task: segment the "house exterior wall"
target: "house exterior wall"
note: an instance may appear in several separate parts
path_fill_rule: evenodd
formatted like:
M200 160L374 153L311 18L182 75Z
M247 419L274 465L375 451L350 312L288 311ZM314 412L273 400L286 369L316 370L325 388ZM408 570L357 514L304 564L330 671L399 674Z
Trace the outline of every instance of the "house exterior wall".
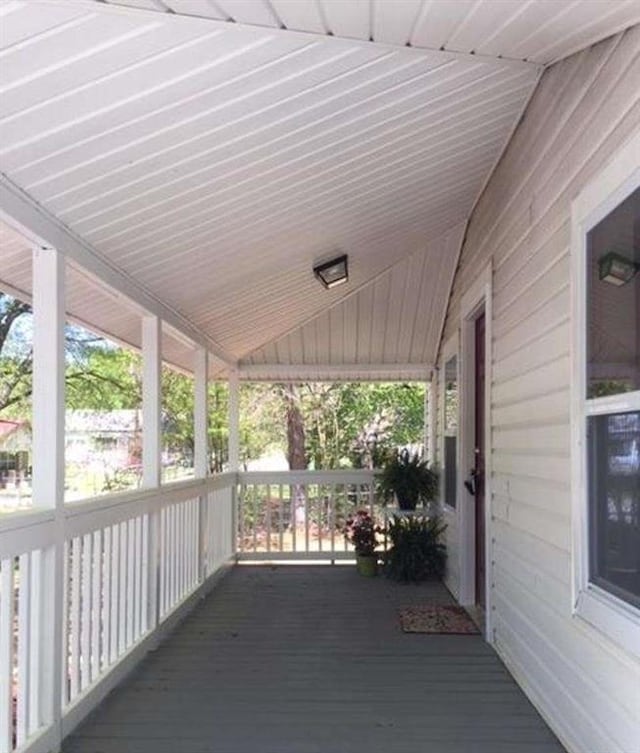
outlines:
M492 543L491 592L491 641L527 693L572 753L638 753L640 742L640 661L572 613L571 371L571 202L640 127L640 30L638 26L556 64L546 72L509 145L473 213L452 290L442 342L447 343L460 327L461 301L481 270L492 264L491 408L490 413L491 521L487 536ZM448 582L454 593L458 588L458 515L447 514L450 555ZM465 490L458 489L458 509L465 500ZM438 447L442 439L440 416Z

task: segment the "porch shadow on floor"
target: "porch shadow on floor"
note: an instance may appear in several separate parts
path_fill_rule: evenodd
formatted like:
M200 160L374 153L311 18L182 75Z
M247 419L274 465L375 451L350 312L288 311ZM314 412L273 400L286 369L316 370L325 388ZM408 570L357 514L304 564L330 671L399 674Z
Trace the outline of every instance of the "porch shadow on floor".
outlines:
M363 753L560 753L564 750L515 683L492 649L478 636L403 634L398 627L397 606L426 603L454 603L442 584L399 585L382 578L362 579L351 566L240 566L235 568L158 649L147 657L131 677L111 695L63 746L63 753Z

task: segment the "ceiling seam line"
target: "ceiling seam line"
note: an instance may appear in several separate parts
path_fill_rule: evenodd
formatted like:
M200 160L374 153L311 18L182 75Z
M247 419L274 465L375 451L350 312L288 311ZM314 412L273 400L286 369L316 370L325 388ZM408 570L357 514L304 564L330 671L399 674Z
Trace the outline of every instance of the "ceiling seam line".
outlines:
M315 32L294 30L288 28L284 29L234 21L225 21L208 17L190 15L174 12L160 14L165 18L188 20L208 23L222 28L231 26L238 29L245 29L253 31L261 30L265 33L277 36L288 35L310 40L323 40L329 44L340 44L356 42L364 46L373 45L377 48L404 53L405 55L418 54L429 54L439 56L443 59L457 60L463 62L484 63L498 67L521 67L529 69L543 68L545 64L510 58L445 50L434 48L417 47L370 40L358 40ZM95 3L102 10L139 16L150 15L157 15L158 11L124 5L116 5L110 2L97 3L93 0L76 0L79 7L92 7ZM34 4L43 2L43 0L34 0Z

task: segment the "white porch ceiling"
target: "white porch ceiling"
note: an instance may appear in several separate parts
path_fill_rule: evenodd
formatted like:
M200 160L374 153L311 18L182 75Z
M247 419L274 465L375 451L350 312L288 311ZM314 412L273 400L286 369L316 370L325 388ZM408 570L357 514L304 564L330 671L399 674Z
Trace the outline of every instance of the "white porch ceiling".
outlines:
M464 53L549 64L616 32L640 21L640 12L637 0L485 0L96 0L101 2L251 25L299 31L394 45Z
M33 200L33 210L60 224L97 256L197 327L233 359L255 367L265 362L333 367L432 363L463 225L537 83L542 65L640 20L637 0L617 2L417 0L129 0L124 5L86 0L4 0L0 5L0 167L5 185ZM79 285L74 305L86 321L94 312L99 328L131 342L118 302L92 307L91 295ZM337 252L349 253L350 284L326 293L311 274L312 264ZM2 246L0 280L19 288L20 273L9 246ZM405 286L402 307L388 302L395 285Z

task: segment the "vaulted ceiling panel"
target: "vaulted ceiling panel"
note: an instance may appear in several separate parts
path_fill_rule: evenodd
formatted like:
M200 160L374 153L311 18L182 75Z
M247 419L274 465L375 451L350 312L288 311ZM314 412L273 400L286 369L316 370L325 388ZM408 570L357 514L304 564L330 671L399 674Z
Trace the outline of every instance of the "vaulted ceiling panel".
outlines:
M321 363L335 377L345 374L350 375L368 366L368 378L389 378L393 366L404 367L406 376L425 376L431 365L440 334L444 307L464 232L463 223L438 240L416 251L386 270L335 306L266 347L257 349L242 361L242 366L252 378L269 379L277 376L285 365L293 365L292 373L304 374L308 368Z
M0 258L2 262L0 268L0 289L24 300L30 301L32 288L32 252L31 247L22 235L4 223L0 222Z

